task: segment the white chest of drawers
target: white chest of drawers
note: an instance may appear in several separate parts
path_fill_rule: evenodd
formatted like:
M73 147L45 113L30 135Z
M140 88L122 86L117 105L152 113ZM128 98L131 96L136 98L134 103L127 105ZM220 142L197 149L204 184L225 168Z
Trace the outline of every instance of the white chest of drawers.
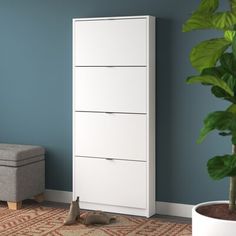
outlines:
M73 199L80 195L80 207L85 209L98 210L144 216L149 217L155 213L155 18L150 16L135 16L133 17L84 18L73 19Z

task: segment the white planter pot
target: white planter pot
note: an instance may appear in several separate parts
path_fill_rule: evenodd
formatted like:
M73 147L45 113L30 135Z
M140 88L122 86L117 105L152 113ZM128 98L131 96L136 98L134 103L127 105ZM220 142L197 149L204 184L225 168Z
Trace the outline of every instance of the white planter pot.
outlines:
M209 217L199 214L196 210L198 207L206 205L217 204L228 203L228 201L214 201L210 202L207 202L196 205L192 210L192 236L236 236L236 221L222 220Z

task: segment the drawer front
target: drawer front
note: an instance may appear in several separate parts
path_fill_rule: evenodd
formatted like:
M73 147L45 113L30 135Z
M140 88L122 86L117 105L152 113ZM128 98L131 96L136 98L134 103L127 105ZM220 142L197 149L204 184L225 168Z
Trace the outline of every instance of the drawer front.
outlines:
M146 46L147 40L146 31L147 27L146 19L119 19L115 20L104 20L82 21L76 21L74 26L75 66L112 66L127 65L146 66L147 49Z
M119 206L123 206L139 208L146 208L146 194L147 190L146 185L146 163L144 162L109 160L95 158L75 157L75 165L74 191L76 196L80 196L80 200L83 202L95 203Z
M74 146L75 156L85 156L100 157L120 159L135 160L146 160L146 115L128 114L123 114L111 113L113 114L99 113L76 112L74 117L75 121L74 140L75 138Z
M75 87L74 93L75 101L75 110L80 111L104 111L123 112L146 113L146 67L85 67L80 67L75 69L74 87Z

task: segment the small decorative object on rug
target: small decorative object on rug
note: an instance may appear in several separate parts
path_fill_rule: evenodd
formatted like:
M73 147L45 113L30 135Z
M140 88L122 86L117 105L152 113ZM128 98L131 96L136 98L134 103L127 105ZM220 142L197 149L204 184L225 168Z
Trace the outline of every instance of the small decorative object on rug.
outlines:
M83 223L88 226L88 225L101 224L110 224L112 220L116 220L116 217L115 216L111 216L101 211L93 211L95 212L91 212L87 213L83 219Z
M65 220L64 221L64 225L70 225L76 223L76 222L80 217L80 212L79 201L79 197L77 197L76 201L72 201L71 203L69 212Z

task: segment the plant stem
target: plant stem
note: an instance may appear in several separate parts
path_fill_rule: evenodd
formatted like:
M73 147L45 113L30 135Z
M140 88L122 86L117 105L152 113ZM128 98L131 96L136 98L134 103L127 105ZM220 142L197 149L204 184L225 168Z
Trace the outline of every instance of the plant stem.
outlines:
M230 179L230 183L229 198L229 210L231 211L235 211L236 209L236 202L235 204L236 200L236 176L231 176ZM235 154L236 154L236 145L232 145L232 153Z
M236 201L236 176L232 176L234 177L230 177L230 186L229 201L229 209L230 211L234 211L236 208L235 199Z

